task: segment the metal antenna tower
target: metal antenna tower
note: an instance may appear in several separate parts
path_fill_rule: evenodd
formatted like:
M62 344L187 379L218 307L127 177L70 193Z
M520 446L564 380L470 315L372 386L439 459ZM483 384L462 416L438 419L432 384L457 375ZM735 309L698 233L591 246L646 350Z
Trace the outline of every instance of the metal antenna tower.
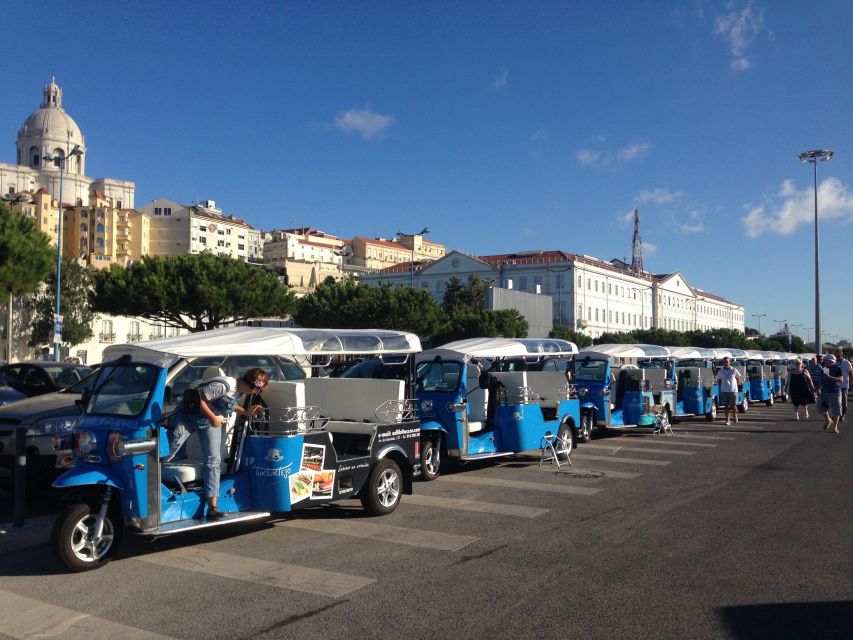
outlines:
M634 229L632 243L632 255L631 270L634 274L641 275L644 271L640 236L639 227L640 220L637 208L634 212Z

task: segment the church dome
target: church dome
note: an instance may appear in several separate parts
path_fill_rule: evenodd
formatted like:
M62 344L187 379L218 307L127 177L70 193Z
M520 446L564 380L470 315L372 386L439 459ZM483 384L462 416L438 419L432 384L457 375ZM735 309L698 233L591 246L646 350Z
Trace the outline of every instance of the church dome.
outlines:
M62 91L53 78L50 84L45 86L43 92L44 99L40 107L27 118L19 131L17 138L18 164L28 166L35 169L51 169L58 170L56 163L43 161L44 155L49 154L54 158L66 156L77 144L85 153L85 143L83 135L79 127L72 117L68 115L62 105ZM68 172L84 174L84 156L78 156L70 159L65 169Z

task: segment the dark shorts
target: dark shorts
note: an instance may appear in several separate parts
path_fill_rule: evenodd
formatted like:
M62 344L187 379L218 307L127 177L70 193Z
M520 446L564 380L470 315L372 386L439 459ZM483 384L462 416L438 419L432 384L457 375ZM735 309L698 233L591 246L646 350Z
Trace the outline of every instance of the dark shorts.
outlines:
M720 392L720 402L721 406L728 407L737 406L737 392Z

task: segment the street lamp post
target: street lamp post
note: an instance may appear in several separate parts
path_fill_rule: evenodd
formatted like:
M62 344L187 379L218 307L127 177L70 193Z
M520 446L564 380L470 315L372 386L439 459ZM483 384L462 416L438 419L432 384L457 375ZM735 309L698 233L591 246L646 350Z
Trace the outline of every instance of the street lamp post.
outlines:
M787 323L787 319L781 320L775 320L774 318L773 322L780 323L777 331L777 335L782 332L782 326Z
M768 315L765 313L763 314L751 314L753 318L754 317L758 318L758 333L760 337L761 335L760 325L761 319L762 317L766 317Z
M82 156L83 152L79 145L75 145L67 156L59 157L55 157L50 154L43 154L43 160L48 162L53 161L59 166L60 172L60 180L58 204L58 213L59 221L57 231L57 271L56 294L54 325L55 329L61 313L61 272L63 219L62 198L65 165L68 158ZM58 336L55 331L54 344L54 361L60 361L60 347L61 343Z
M814 165L814 209L815 231L815 341L815 352L821 354L820 296L819 255L818 199L817 190L817 165L818 161L828 161L833 157L834 152L830 150L812 150L798 154L797 158L803 163L810 163Z
M420 235L422 236L427 234L431 231L428 227L424 227L421 231L415 234L405 233L398 231L397 234L398 237L407 237L411 238L412 242L411 253L411 285L414 289L415 268L414 267L415 240L415 236Z

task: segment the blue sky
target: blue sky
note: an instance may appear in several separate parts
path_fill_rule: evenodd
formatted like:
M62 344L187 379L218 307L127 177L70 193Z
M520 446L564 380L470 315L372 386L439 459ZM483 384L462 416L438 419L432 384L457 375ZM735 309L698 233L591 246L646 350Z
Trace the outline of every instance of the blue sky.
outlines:
M4 8L5 35L0 41L5 89L0 105L1 161L14 162L14 140L22 121L39 105L42 87L54 72L64 91L64 104L87 136L87 174L135 180L138 207L159 196L185 202L209 198L263 230L309 224L340 236L389 236L430 226L432 240L476 254L553 248L608 258L630 258L631 225L625 219L636 206L641 214L646 267L655 272L682 271L690 283L746 305L749 324L775 329L774 319L814 327L814 246L812 168L796 161L796 153L817 147L835 150L836 158L820 165L822 332L853 340L853 89L853 4L847 0L748 2L598 2L273 3L15 3Z

